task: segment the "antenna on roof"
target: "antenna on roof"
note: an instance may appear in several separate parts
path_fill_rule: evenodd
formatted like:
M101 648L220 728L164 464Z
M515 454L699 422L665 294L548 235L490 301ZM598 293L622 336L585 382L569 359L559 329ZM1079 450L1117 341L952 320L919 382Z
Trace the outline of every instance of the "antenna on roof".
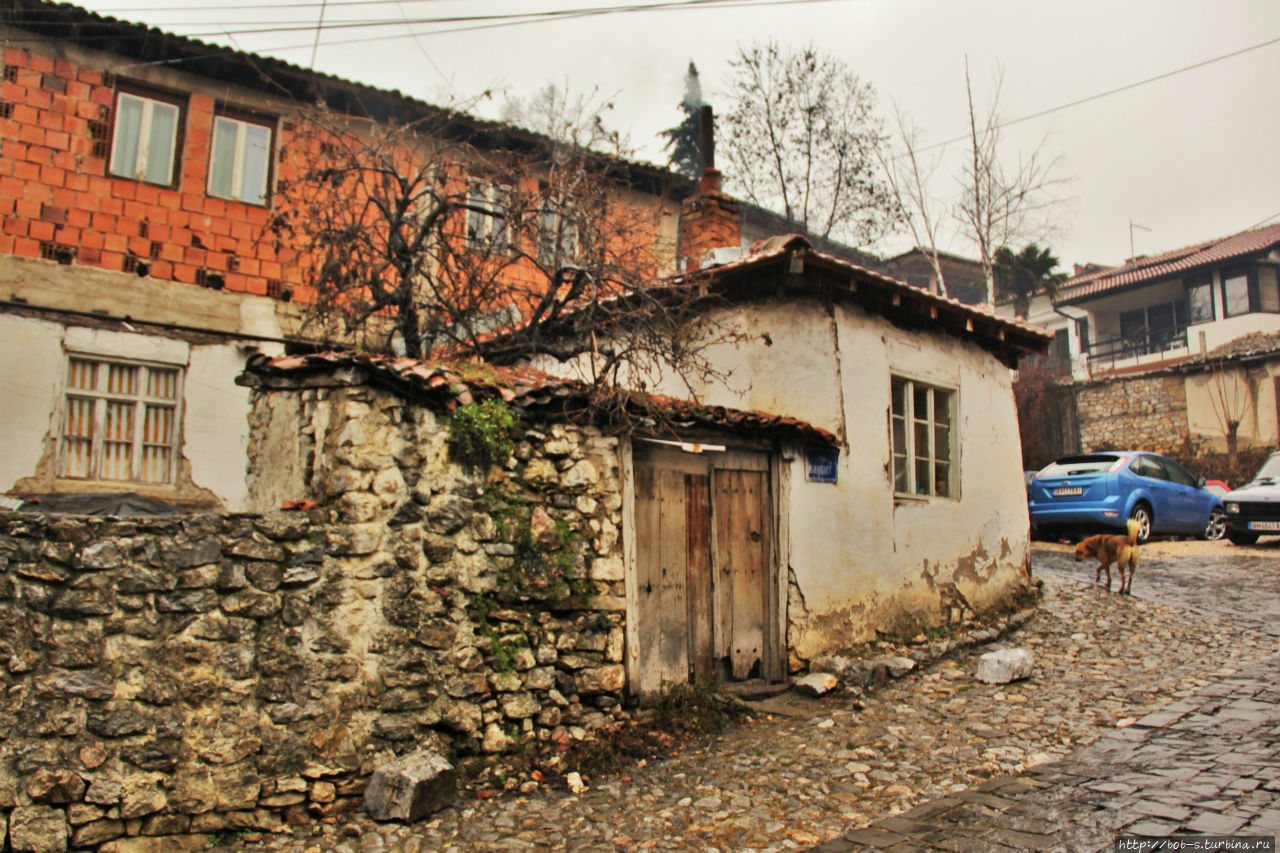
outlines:
M1135 228L1140 229L1144 231L1151 232L1151 228L1137 224L1130 220L1129 223L1130 253L1129 260L1131 261L1137 257L1134 248L1134 243L1133 232Z

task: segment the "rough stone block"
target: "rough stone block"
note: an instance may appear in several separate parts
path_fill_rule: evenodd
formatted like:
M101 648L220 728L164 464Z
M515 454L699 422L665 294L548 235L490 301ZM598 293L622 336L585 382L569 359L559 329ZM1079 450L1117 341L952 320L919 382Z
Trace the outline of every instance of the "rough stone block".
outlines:
M981 681L991 684L1003 684L1031 677L1034 666L1034 656L1028 649L1005 649L984 654L979 659L976 676Z
M44 806L34 805L15 808L9 817L9 846L13 853L64 853L68 848L68 829L65 814L62 810Z
M364 792L365 808L373 819L381 821L399 820L413 822L451 804L457 792L457 775L452 765L440 755L426 751L416 751L378 768L374 772Z

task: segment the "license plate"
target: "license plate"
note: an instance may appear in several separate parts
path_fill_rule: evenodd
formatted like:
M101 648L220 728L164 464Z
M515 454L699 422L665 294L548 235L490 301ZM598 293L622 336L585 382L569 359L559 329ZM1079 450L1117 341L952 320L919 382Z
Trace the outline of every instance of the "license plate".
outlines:
M1248 524L1249 530L1256 531L1280 531L1280 521L1253 521Z
M1083 494L1083 487L1066 487L1053 490L1053 495L1057 497L1070 496L1079 496Z

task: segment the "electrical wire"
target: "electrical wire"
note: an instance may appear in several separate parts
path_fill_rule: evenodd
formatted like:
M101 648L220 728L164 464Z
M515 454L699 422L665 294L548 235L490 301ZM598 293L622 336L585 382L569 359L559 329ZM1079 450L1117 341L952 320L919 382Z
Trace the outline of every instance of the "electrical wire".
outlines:
M1247 47L1191 64L1147 78L1013 119L997 123L990 129L1000 129L1029 121L1133 89L1145 85L1263 48L1280 43L1280 36ZM950 139L917 148L916 153L933 150L971 139L970 134L965 134Z

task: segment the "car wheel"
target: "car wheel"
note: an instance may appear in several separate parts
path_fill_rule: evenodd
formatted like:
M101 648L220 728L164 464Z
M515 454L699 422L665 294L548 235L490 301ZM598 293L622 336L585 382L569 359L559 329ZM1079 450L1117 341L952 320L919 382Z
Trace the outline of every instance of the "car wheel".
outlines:
M1144 504L1140 503L1134 507L1130 515L1130 519L1137 521L1139 526L1137 540L1139 544L1144 544L1149 540L1152 530L1152 517L1150 509Z
M1256 543L1259 537L1257 533L1228 529L1225 533L1227 539L1235 545L1247 546Z
M1226 532L1226 521L1225 514L1222 510L1214 508L1211 512L1210 517L1203 535L1203 538L1210 541L1216 541L1222 539Z

